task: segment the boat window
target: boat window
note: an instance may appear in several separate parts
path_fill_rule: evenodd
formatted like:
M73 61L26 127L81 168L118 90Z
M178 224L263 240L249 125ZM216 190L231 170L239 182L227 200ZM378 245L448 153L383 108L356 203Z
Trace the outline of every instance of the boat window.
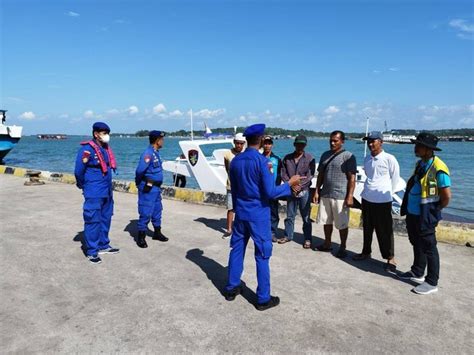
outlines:
M229 149L233 148L233 146L231 142L227 143L224 143L208 144L201 145L200 147L205 157L212 157L213 155L214 150L219 149Z

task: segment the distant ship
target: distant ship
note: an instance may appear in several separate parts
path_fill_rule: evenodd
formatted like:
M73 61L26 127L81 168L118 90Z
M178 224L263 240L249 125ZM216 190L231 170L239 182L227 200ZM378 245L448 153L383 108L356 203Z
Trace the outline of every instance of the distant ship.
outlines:
M63 134L38 134L37 137L38 139L47 140L62 140L67 139L67 135Z
M393 144L412 144L412 139L416 139L417 138L413 135L404 135L396 134L396 131L388 131L387 124L385 120L385 130L383 133L383 141L384 143Z
M18 142L21 138L22 134L22 128L24 127L14 125L12 126L8 126L4 123L6 123L6 114L7 110L0 110L0 117L1 121L0 128L0 163L3 159Z

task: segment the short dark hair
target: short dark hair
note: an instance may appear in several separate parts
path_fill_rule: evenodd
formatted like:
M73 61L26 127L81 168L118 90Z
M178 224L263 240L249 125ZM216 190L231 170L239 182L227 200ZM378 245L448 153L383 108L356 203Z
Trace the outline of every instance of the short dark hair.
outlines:
M159 136L149 136L149 140L150 144L154 144L158 139L163 138Z
M261 140L262 136L259 136L253 135L251 136L246 136L246 138L248 145L254 145L258 144Z
M345 134L344 132L339 130L334 130L336 131L331 132L330 137L334 136L339 134L342 141L345 141Z

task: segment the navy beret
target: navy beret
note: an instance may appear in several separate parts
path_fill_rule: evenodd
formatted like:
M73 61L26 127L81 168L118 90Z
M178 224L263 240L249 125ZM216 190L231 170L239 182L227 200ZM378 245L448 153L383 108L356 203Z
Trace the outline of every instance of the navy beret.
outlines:
M266 127L265 124L255 124L246 128L243 134L245 136L263 136Z
M95 122L93 125L92 130L93 128L93 132L100 131L105 131L110 132L110 128L106 123L102 122Z
M164 137L166 135L165 132L156 130L153 130L149 132L149 137L151 138L155 138Z

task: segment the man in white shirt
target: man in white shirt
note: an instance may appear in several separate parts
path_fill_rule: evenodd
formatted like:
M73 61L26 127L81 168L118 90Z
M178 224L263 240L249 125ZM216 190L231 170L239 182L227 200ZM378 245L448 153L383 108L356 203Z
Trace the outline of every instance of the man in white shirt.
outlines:
M393 223L391 211L392 209L392 195L400 178L399 165L395 157L383 150L383 136L381 132L374 131L364 138L367 142L371 154L364 159L364 168L367 178L364 184L364 188L361 195L362 199L363 230L364 240L362 253L354 256L354 260L362 260L370 258L373 231L375 230L377 237L382 257L388 260L384 270L392 273L396 273L396 264L394 256L394 246Z

